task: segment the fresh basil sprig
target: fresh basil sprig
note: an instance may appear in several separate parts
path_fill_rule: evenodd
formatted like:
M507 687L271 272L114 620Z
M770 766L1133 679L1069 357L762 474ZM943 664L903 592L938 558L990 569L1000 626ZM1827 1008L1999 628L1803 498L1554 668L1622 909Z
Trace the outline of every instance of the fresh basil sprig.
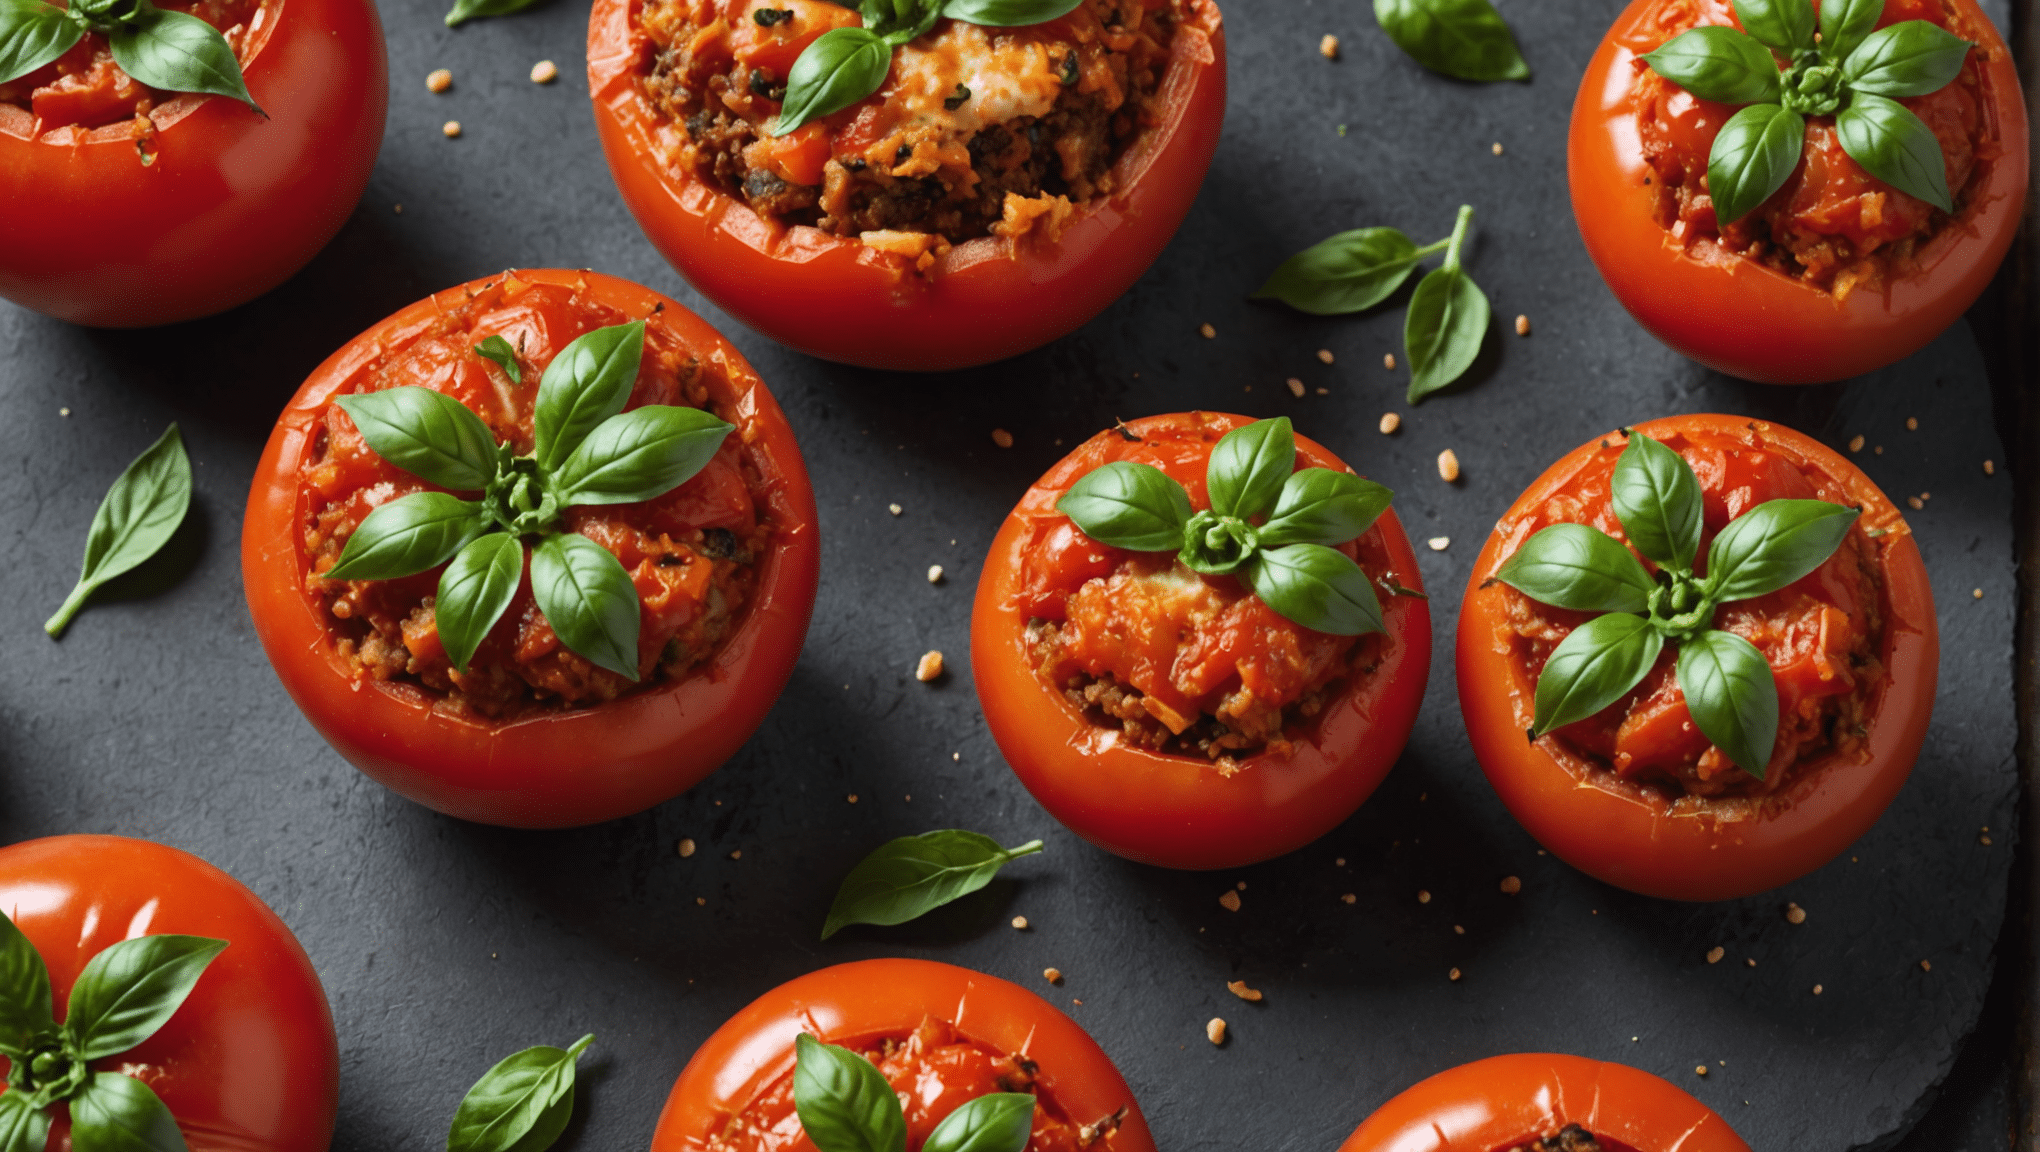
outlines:
M1747 639L1713 627L1719 604L1760 596L1792 584L1817 568L1837 551L1861 510L1815 500L1770 500L1729 521L1708 546L1705 578L1694 572L1702 536L1702 490L1684 457L1648 436L1632 431L1611 477L1611 501L1630 546L1586 524L1551 524L1533 535L1496 570L1494 577L1545 605L1599 614L1567 635L1548 657L1536 685L1532 738L1592 716L1629 693L1655 665L1666 643L1679 645L1675 674L1694 722L1706 738L1749 774L1762 781L1776 743L1778 696L1768 662ZM1631 546L1657 566L1653 576L1630 551Z
M824 1043L805 1031L796 1038L795 1107L804 1133L820 1152L905 1152L907 1131L903 1109L890 1083L868 1059L846 1048ZM920 1152L1023 1152L1031 1136L1035 1097L1027 1093L1000 1092L976 1097L951 1112L924 1140Z
M860 861L846 876L831 907L821 935L825 940L850 924L894 925L903 923L985 887L1008 861L1043 851L1043 842L1036 839L1008 850L982 834L963 830L939 830L889 841Z
M1530 73L1510 29L1488 0L1373 0L1378 24L1405 53L1428 69L1465 80L1480 82L1529 79Z
M1817 37L1812 8L1802 0L1733 0L1743 30L1717 26L1690 29L1642 57L1661 77L1702 98L1742 107L1722 125L1710 150L1707 181L1718 222L1725 225L1741 219L1775 194L1801 162L1807 117L1833 116L1842 149L1875 178L1946 212L1954 211L1944 158L1934 132L1894 98L1924 96L1945 86L1957 77L1973 44L1926 20L1903 21L1874 31L1884 0L1820 0Z
M1427 274L1412 295L1405 317L1404 338L1412 376L1405 397L1412 405L1457 380L1471 367L1479 352L1489 326L1490 308L1487 298L1462 268L1462 251L1473 214L1471 206L1461 206L1442 266Z
M458 0L443 19L446 27L455 27L470 19L510 15L521 12L538 4L542 0Z
M521 385L523 381L523 374L518 351L500 333L486 338L475 345L474 350L477 355L496 364L514 384Z
M121 473L102 500L90 526L80 578L59 609L45 624L46 633L59 638L92 593L112 579L129 571L157 553L175 533L188 511L192 487L191 467L175 423Z
M1385 629L1378 599L1363 569L1334 547L1361 536L1388 506L1393 494L1380 484L1326 469L1296 469L1292 423L1285 417L1251 423L1226 434L1213 449L1205 472L1211 508L1194 513L1184 487L1153 466L1120 460L1083 475L1058 502L1056 507L1090 538L1113 547L1146 552L1175 551L1188 568L1209 575L1239 575L1273 611L1307 628L1338 635L1355 635Z
M566 1049L537 1045L509 1056L492 1067L466 1094L453 1117L447 1140L447 1152L545 1152L560 1136L570 1120L575 1101L577 1062L595 1039L590 1033Z
M179 935L150 935L119 941L92 957L72 986L65 1020L55 1021L48 969L38 951L8 916L0 913L0 1051L10 1062L6 1092L0 1095L0 1152L45 1152L54 1106L67 1104L71 1120L71 1147L77 1152L188 1152L174 1116L147 1084L120 1072L92 1070L91 1063L128 1052L158 1032L179 1010L212 962L228 945L226 941Z
M114 61L133 79L158 90L228 96L256 108L233 50L219 30L193 15L155 7L149 0L75 0L64 8L37 0L0 0L0 84L14 81L58 59L90 31L105 36Z
M592 330L570 343L546 366L534 404L534 451L517 457L472 410L446 394L413 385L337 398L370 447L386 461L442 488L481 494L478 500L435 491L413 493L381 505L363 519L324 578L339 580L402 579L445 563L437 589L435 623L451 664L464 673L474 653L512 601L524 568L524 538L535 538L530 561L533 598L562 643L591 662L634 681L638 679L640 612L637 590L617 557L582 535L560 531L561 516L569 506L628 503L654 499L699 474L733 427L700 409L650 404L624 413L642 363L645 325L639 321ZM518 360L506 341L494 336L475 349L511 373Z

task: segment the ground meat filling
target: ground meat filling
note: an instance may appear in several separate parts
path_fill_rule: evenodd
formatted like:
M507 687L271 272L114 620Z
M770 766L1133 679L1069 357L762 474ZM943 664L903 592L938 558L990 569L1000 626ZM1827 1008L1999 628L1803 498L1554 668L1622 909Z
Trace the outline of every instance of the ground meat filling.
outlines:
M38 135L67 127L93 129L126 120L138 120L137 131L150 131L148 112L177 95L150 88L130 78L114 61L105 36L89 32L58 59L11 82L0 83L0 103L26 109L35 117L34 132ZM276 12L257 13L265 7L262 0L165 0L156 7L188 13L220 29L242 63L246 65L245 41L258 13L275 19Z
M1579 1125L1569 1124L1553 1135L1539 1138L1524 1144L1514 1146L1502 1152L1605 1152L1603 1144Z

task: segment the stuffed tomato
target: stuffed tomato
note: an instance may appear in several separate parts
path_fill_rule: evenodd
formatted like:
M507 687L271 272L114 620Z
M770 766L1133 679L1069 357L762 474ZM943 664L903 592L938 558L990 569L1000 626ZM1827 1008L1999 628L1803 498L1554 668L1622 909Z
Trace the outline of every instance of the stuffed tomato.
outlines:
M1861 471L1815 440L1777 425L1715 414L1654 420L1589 442L1554 464L1503 515L1474 566L1462 608L1456 653L1461 704L1481 768L1518 821L1554 854L1603 881L1647 895L1688 900L1721 900L1768 890L1818 868L1867 831L1899 792L1922 746L1938 677L1938 628L1923 561L1903 516Z
M1021 781L1054 816L1094 844L1136 860L1177 868L1214 869L1268 859L1307 844L1346 819L1381 782L1407 741L1429 675L1430 617L1413 553L1382 486L1363 480L1322 446L1293 434L1287 421L1201 412L1147 418L1101 433L1076 449L1031 488L996 535L977 591L972 624L972 670L990 730Z
M308 379L278 421L258 470L243 531L243 572L253 619L273 666L314 727L349 761L396 792L457 817L518 827L567 827L630 815L688 789L725 761L756 730L792 672L812 610L819 567L813 494L786 418L746 360L700 319L653 291L598 273L527 269L461 285L399 311L340 349Z
M589 80L602 146L626 203L655 246L705 296L758 331L815 356L871 367L937 371L985 363L1033 349L1081 326L1128 289L1159 254L1188 212L1215 151L1225 104L1225 34L1212 0L910 0L858 9L809 0L596 0L589 30Z

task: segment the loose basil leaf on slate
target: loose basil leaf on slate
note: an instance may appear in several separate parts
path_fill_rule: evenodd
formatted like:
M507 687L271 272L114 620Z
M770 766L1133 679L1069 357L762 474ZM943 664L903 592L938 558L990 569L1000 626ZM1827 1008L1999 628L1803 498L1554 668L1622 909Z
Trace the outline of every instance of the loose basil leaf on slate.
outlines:
M477 343L474 348L476 354L498 365L513 384L523 384L523 374L516 350L501 334L492 335Z
M1639 552L1659 564L1690 572L1699 550L1703 516L1703 495L1697 476L1678 453L1646 435L1632 432L1611 477L1611 504L1629 540Z
M1479 82L1527 79L1531 74L1506 23L1487 0L1373 0L1378 23L1404 52L1426 68L1462 79Z
M1718 221L1724 225L1740 219L1768 199L1787 180L1800 161L1804 140L1804 118L1778 105L1765 103L1746 106L1729 118L1715 138L1709 161L1708 182Z
M1081 5L1082 0L944 0L941 6L941 16L987 27L1015 27L1045 23L1065 16Z
M214 958L229 945L226 941L185 935L149 935L117 942L95 955L80 973L71 990L64 1028L75 1036L78 1060L94 1060L125 1052L149 1038L175 1014Z
M628 573L614 555L578 533L563 533L547 537L532 550L530 569L534 600L563 644L591 662L635 682L640 679L638 668L641 607L637 591Z
M640 371L644 345L645 322L635 322L593 330L574 340L556 355L544 372L535 402L533 421L534 455L541 469L548 473L557 468L593 429L624 409Z
M1815 12L1808 0L1733 0L1733 7L1745 32L1763 45L1790 59L1799 52L1814 47Z
M1893 97L1924 96L1950 84L1960 72L1973 44L1937 25L1923 20L1910 20L1873 31L1842 64L1843 77L1856 92Z
M1393 228L1377 227L1341 232L1285 260L1251 298L1279 300L1312 315L1330 315L1357 312L1375 306L1392 294L1412 273L1423 256L1443 247L1444 241L1419 250L1405 234Z
M891 68L893 45L865 28L843 28L829 30L803 51L787 74L787 88L781 111L771 130L774 136L785 135L812 121L849 107L880 89Z
M1654 665L1662 649L1663 638L1644 617L1622 613L1611 613L1593 618L1570 633L1549 656L1536 684L1533 738L1598 713L1630 691Z
M1812 572L1833 555L1860 514L1859 510L1819 500L1770 500L1729 522L1710 544L1708 555L1707 592L1718 601L1746 600L1785 587Z
M1173 551L1182 546L1184 529L1192 514L1188 496L1182 486L1152 465L1117 460L1093 470L1078 480L1056 503L1057 510L1070 518L1083 533L1105 545L1136 551Z
M1496 570L1495 577L1541 603L1578 611L1637 613L1647 612L1649 595L1657 585L1625 545L1589 525L1564 523L1551 525L1534 534Z
M1727 27L1709 26L1690 29L1642 57L1663 78L1704 99L1740 105L1761 102L1775 102L1779 99L1781 72L1771 51L1752 37Z
M1845 152L1872 175L1899 190L1948 212L1953 212L1952 197L1946 181L1945 159L1937 137L1915 114L1891 98L1859 91L1836 118L1837 137Z
M1363 535L1389 505L1394 494L1386 487L1349 473L1320 468L1308 468L1292 473L1284 484L1269 518L1259 531L1260 546L1271 548L1293 543L1342 544Z
M1329 634L1350 636L1386 630L1378 598L1364 572L1351 558L1331 548L1314 544L1296 544L1260 552L1248 567L1248 580L1256 595L1274 611L1301 626Z
M483 505L438 492L418 492L386 503L373 510L352 533L334 566L321 575L329 580L384 580L410 576L446 562L484 529Z
M444 24L449 27L454 27L472 18L510 15L535 6L540 0L458 0L444 18Z
M27 1103L31 1093L23 1091L11 1091L0 1095L0 1150L7 1152L44 1152L48 1145L52 1119L47 1109Z
M795 1105L804 1132L821 1152L905 1152L906 1129L903 1111L888 1081L867 1059L844 1048L823 1043L804 1031L796 1039L797 1062L794 1077Z
M116 26L106 37L113 59L132 79L162 90L226 96L244 102L259 113L245 82L234 52L219 30L201 19L182 12L158 9L146 0L137 0L136 15Z
M8 916L0 913L0 1053L15 1057L26 1054L32 1046L36 1035L53 1026L52 991L47 968L38 951ZM10 1147L4 1140L0 1140L0 1150Z
M903 923L986 886L1008 861L1043 850L1038 839L1008 850L982 834L961 830L939 830L889 841L859 862L843 880L821 933L824 940L850 924L862 923L885 926Z
M713 457L733 426L700 409L650 404L613 417L596 427L554 473L553 479L561 506L632 503L660 496L694 477Z
M521 540L505 532L491 532L476 538L461 549L441 575L435 605L435 622L440 640L454 669L465 674L475 650L505 612L522 579L524 554Z
M470 409L452 396L424 387L402 386L385 390L338 397L336 403L349 415L369 446L386 461L429 482L456 491L484 490L497 471L497 444L487 425Z
M1031 1138L1032 1122L1036 1099L1029 1093L998 1092L976 1097L957 1108L934 1129L922 1146L921 1152L1023 1152Z
M1726 631L1709 629L1682 643L1678 655L1676 676L1692 718L1702 734L1740 767L1762 781L1775 743L1779 719L1779 701L1772 672L1763 654L1744 638Z
M144 1082L116 1072L101 1071L93 1073L80 1092L68 1102L72 1121L72 1147L82 1152L188 1152L187 1145L171 1111Z
M1449 263L1422 278L1411 298L1405 318L1404 338L1412 375L1405 399L1413 404L1456 381L1475 361L1489 326L1490 310L1488 299L1461 267Z
M54 61L75 45L84 32L83 26L70 18L64 9L36 0L0 0L0 83L9 83Z
M1207 463L1207 486L1212 512L1247 520L1264 515L1273 508L1294 468L1295 454L1293 427L1287 416L1253 422L1225 434L1214 448Z
M584 1036L567 1049L539 1045L516 1053L495 1064L466 1094L453 1117L447 1140L447 1152L543 1152L557 1140L570 1119L574 1103L578 1059L594 1040L593 1034Z
M117 477L96 511L89 531L80 577L58 611L45 624L46 633L58 637L91 594L108 581L135 568L162 548L184 519L189 507L192 487L191 468L175 423Z
M1884 0L1821 0L1819 8L1821 39L1819 46L1821 58L1830 63L1844 60L1853 53L1874 28L1883 11Z

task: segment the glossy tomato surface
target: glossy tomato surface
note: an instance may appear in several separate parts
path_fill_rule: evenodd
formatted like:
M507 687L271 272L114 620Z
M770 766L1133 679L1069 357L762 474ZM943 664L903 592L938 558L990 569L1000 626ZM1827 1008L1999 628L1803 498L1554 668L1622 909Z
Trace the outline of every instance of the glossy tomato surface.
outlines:
M1982 116L2002 146L1994 156L1980 155L1966 206L1917 252L1917 270L1893 278L1884 290L1860 289L1840 298L1739 256L1702 246L1690 251L1655 219L1632 90L1642 54L1658 46L1649 24L1656 10L1673 0L1631 0L1586 67L1572 114L1567 168L1575 216L1590 256L1618 300L1645 328L1676 351L1719 371L1757 382L1795 384L1835 381L1874 370L1915 353L1957 320L1993 277L2018 227L2028 181L2027 114L2009 49L1973 0L1946 0L1977 44Z
M1877 653L1886 675L1870 689L1861 763L1832 755L1798 767L1780 790L1746 805L1721 806L1628 783L1551 734L1532 742L1525 735L1534 714L1534 679L1511 651L1499 651L1491 637L1508 626L1506 589L1489 582L1512 549L1502 528L1491 534L1470 575L1458 628L1457 669L1462 711L1478 761L1504 803L1529 832L1558 857L1605 882L1650 896L1701 901L1747 896L1789 882L1826 863L1869 829L1901 790L1919 754L1932 710L1938 671L1938 625L1920 549L1897 509L1861 471L1825 445L1785 427L1726 415L1688 415L1640 423L1635 430L1660 439L1680 435L1753 438L1803 472L1819 472L1841 483L1863 511L1859 524L1874 537L1884 625ZM1590 441L1558 461L1530 486L1499 522L1504 528L1532 513L1608 450L1606 436Z
M879 959L832 966L792 980L763 995L726 1022L697 1049L673 1087L652 1138L651 1152L700 1152L795 1068L795 1039L805 1031L830 1044L909 1035L928 1018L952 1025L957 1035L1004 1054L1026 1058L1037 1066L1034 1087L1073 1123L1087 1126L1117 1115L1118 1127L1089 1146L1095 1152L1154 1152L1155 1145L1137 1100L1109 1057L1081 1027L1037 995L1007 981L951 965L912 959ZM812 1151L813 1145L803 1137L776 1147Z
M1384 1104L1340 1146L1339 1152L1506 1152L1574 1124L1585 1129L1613 1152L1656 1152L1749 1152L1749 1147L1721 1117L1686 1092L1656 1076L1625 1065L1560 1054L1510 1054L1465 1064L1425 1079Z
M1226 101L1225 36L1218 10L1207 0L1179 28L1159 95L1160 119L1112 168L1116 191L1081 204L1053 245L986 237L957 244L923 276L904 258L874 251L855 238L768 222L746 204L668 165L663 139L675 130L652 116L637 84L649 44L629 19L634 0L595 0L589 32L589 82L602 146L624 200L651 241L691 284L723 309L765 335L814 356L874 368L933 371L980 365L1028 351L1077 329L1124 293L1154 261L1184 219L1202 183L1217 144Z
M0 849L0 905L40 953L49 970L57 1018L62 1020L71 987L92 957L121 940L157 934L196 935L229 942L170 1020L142 1045L96 1063L94 1068L124 1072L145 1082L174 1114L191 1152L316 1152L330 1146L337 1112L338 1054L334 1027L324 991L307 956L285 924L256 896L232 877L187 852L150 842L111 836L71 835L23 842ZM69 1119L59 1108L49 1152L70 1152Z
M299 484L300 467L314 449L322 411L332 397L353 385L385 349L416 338L439 308L455 306L488 280L452 288L401 310L339 349L311 375L281 415L257 470L243 529L242 573L256 629L279 677L315 728L353 765L398 793L455 817L514 827L553 828L591 824L640 811L690 788L729 758L756 730L792 673L810 619L818 580L819 545L813 496L802 459L785 416L749 363L713 329L673 300L624 280L592 272L524 269L513 274L528 282L574 286L599 303L665 328L704 359L721 362L732 394L715 396L763 481L764 499L781 530L762 566L755 593L741 620L706 666L598 706L492 723L435 709L435 695L413 685L355 677L330 643L325 614L304 588L309 563L299 542L309 497Z
M1336 695L1286 753L1266 751L1241 761L1240 771L1226 777L1204 758L1157 752L1117 738L1118 731L1095 724L1038 674L1028 656L1022 563L1030 543L1046 525L1067 521L1053 506L1079 477L1118 456L1126 440L1113 429L1088 440L1037 481L1011 513L993 541L976 594L972 625L972 669L986 720L1002 752L1024 785L1057 819L1094 844L1137 861L1184 869L1219 869L1269 859L1314 841L1350 816L1387 775L1408 739L1424 692L1431 654L1430 615L1425 599L1385 595L1380 598L1387 628L1375 666ZM1423 587L1407 537L1391 508L1370 529L1401 584L1420 593ZM1348 466L1322 446L1300 435L1295 439L1300 464L1346 471ZM1134 434L1193 419L1173 414L1130 422ZM1203 414L1229 429L1252 422L1245 416Z
M141 139L131 119L97 128L47 131L27 109L0 103L0 295L24 306L74 323L110 327L151 326L209 315L254 299L298 271L333 237L360 199L381 146L388 99L387 57L381 25L372 0L270 0L242 55L245 81L265 116L230 98L176 94L148 114L154 130Z

